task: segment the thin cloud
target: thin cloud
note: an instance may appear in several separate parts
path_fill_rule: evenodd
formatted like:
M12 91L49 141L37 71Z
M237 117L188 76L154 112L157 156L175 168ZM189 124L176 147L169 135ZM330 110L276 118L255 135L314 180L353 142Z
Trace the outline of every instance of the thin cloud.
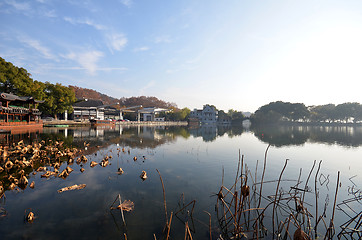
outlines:
M149 47L145 46L137 48L136 49L135 47L134 52L138 52L145 51L149 50Z
M26 2L21 3L17 2L14 0L8 0L6 1L5 2L5 3L11 6L17 10L20 11L26 11L31 10L30 4Z
M107 35L107 39L108 45L111 50L112 53L113 51L114 50L119 51L123 50L123 49L126 45L128 41L128 39L124 36L125 35L121 33L119 34L109 34Z
M110 33L109 29L105 26L101 24L98 24L93 21L89 19L76 19L69 17L64 17L63 19L71 24L76 25L87 25L95 28L105 34L104 34L106 43L111 52L116 51L121 51L126 45L128 41L127 37L122 33Z
M42 65L42 70L84 70L88 71L89 69L82 66L74 67L58 66L46 65ZM128 68L124 67L95 67L94 70L94 72L102 71L107 72L115 71L124 72L128 70ZM63 57L74 60L73 56L71 54L70 56L66 55L68 56L63 56Z
M119 71L123 72L128 70L128 68L124 67L98 67L93 69L96 71ZM83 67L57 67L47 66L49 67L44 67L45 69L56 70L88 70L87 68ZM69 58L69 57L70 56L66 57Z
M168 74L172 74L180 71L180 69L167 69L166 72Z
M144 87L140 89L139 94L140 95L145 95L146 90L147 90L155 85L155 81L151 81L147 83Z
M99 8L91 1L86 1L72 0L68 0L67 2L72 5L76 6L80 8L82 8L90 12L94 13L99 11Z
M154 41L156 43L170 43L171 41L171 37L168 35L164 35L160 36L157 36Z
M82 66L82 68L86 70L89 74L94 75L99 68L98 69L97 63L100 58L104 56L104 54L102 52L98 51L90 51L86 52L76 53L72 52L62 57L78 62L77 63Z
M104 25L98 24L89 19L74 19L70 17L64 17L64 19L65 21L70 23L74 25L87 25L92 27L98 30L104 30L107 28Z
M55 10L48 10L50 11L46 11L42 14L46 17L53 18L55 18L57 17L57 13L56 15Z
M128 7L132 7L131 6L133 3L133 1L131 0L121 0L120 2L124 5Z
M48 48L44 46L38 41L37 40L26 37L19 37L19 41L34 49L43 55L45 58L50 59L55 59L54 55L51 52Z

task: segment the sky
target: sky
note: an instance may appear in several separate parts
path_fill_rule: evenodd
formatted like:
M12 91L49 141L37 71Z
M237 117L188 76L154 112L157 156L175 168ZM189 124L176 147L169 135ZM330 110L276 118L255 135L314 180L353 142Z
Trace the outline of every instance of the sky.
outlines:
M362 1L344 0L263 1L239 0L181 0L177 1L141 0L86 0L0 0L0 57L29 72L34 80L71 85L92 89L116 98L138 96L154 96L166 101L176 103L179 108L201 108L205 104L211 104L222 110L255 111L260 107L273 101L298 102L307 105L338 104L346 102L362 102Z

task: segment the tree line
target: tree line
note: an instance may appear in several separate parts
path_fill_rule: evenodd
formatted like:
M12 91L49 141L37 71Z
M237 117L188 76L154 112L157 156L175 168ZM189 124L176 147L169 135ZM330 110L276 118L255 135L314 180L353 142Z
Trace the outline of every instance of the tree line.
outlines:
M32 79L31 74L27 72L27 70L21 67L18 67L0 57L0 92L11 93L20 96L31 96L38 100L44 100L45 102L39 105L39 109L43 112L44 115L49 115L56 118L58 114L63 114L66 110L70 113L73 112L73 104L79 99L87 98L101 100L104 104L113 105L117 108L129 107L141 105L144 107L155 107L171 109L172 111L164 114L164 116L167 120L176 121L181 121L186 120L190 112L189 108L178 109L176 104L164 101L154 97L143 96L117 99L98 92L94 90L73 86L64 86L59 83L53 84L49 82L45 82L45 83ZM129 119L136 118L134 114L129 114Z
M299 122L320 123L358 123L362 121L362 104L355 102L349 102L336 105L332 104L306 106L302 103L294 103L279 101L272 102L259 108L251 117L251 121L256 124L265 123Z
M64 86L59 83L54 84L49 82L44 83L31 78L31 74L24 68L16 66L0 57L0 91L14 94L20 96L31 96L38 100L46 101L38 107L46 115L56 116L66 111L73 112L72 106L77 98L90 98L94 97L105 101L105 104L118 102L120 107L127 107L141 105L144 107L155 107L171 109L171 111L159 114L159 117L165 117L165 120L174 121L184 121L188 119L191 111L187 108L179 109L175 103L166 102L154 97L148 97L144 96L116 99L89 89L86 89L73 86ZM306 106L302 103L294 103L279 101L275 101L261 107L249 118L255 124L263 123L300 122L323 123L333 123L337 122L344 123L357 123L362 121L362 105L356 102L349 102L336 105L332 104L310 106ZM231 109L226 112L222 110L218 110L218 114L219 118L227 118L233 123L241 123L245 118L242 112ZM130 120L135 116L129 115Z
M40 104L39 108L44 114L55 116L59 113L63 113L66 111L73 112L72 105L76 100L75 96L74 91L68 87L62 85L58 83L54 84L47 82L44 83L36 80L32 80L30 72L29 74L26 69L17 67L10 62L5 61L4 59L0 57L0 91L2 92L11 93L20 96L31 96L38 100L44 100L44 103Z

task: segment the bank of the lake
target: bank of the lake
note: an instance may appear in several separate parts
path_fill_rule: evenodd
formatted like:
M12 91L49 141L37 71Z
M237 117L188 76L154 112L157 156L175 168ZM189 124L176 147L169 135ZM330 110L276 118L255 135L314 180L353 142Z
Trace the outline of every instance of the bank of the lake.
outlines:
M187 122L183 121L117 121L113 123L115 124L113 125L132 126L182 126L187 126L188 124ZM50 121L44 121L43 124L45 127L62 126L66 125L71 126L91 126L91 122L87 121L83 121L65 120L54 120Z

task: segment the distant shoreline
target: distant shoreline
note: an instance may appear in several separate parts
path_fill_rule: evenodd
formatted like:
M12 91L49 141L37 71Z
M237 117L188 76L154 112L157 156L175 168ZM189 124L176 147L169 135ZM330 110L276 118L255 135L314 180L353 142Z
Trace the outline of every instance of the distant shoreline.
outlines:
M362 123L349 123L331 122L332 123L324 122L326 123L320 122L289 122L265 123L258 123L252 122L252 125L257 126L264 126L262 125L271 126L275 125L284 126L317 126L326 127L328 126L333 127L346 126L357 127L362 126Z
M158 121L144 121L146 122L140 121L127 121L123 122L116 122L116 125L127 126L133 125L140 126L187 126L188 124L187 122L183 121L174 122L170 121L163 121L165 122ZM91 126L91 123L88 121L77 122L73 120L52 120L54 121L49 121L43 122L44 127L48 126L61 125L68 125L72 127L77 126Z

